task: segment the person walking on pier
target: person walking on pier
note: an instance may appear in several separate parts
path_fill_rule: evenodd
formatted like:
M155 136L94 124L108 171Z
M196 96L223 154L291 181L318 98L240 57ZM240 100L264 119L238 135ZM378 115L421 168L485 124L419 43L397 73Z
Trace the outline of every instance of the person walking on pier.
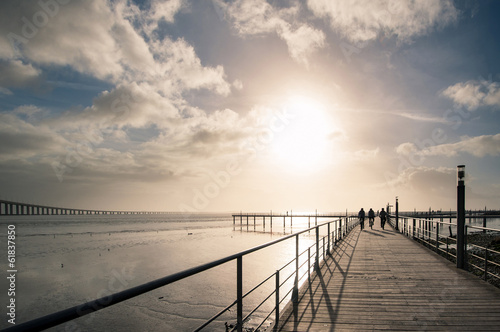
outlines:
M373 228L375 214L372 208L371 207L368 213L369 221L369 225L372 230Z
M364 228L365 211L364 210L362 207L358 214L358 216L360 223L361 230L365 229Z
M384 226L385 226L387 214L384 210L384 208L382 208L379 217L380 215L381 226L384 231Z

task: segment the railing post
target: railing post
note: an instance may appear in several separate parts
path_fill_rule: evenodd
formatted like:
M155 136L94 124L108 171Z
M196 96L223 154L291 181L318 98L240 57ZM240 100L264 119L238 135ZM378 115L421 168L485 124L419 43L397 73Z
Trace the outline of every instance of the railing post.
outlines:
M311 277L310 266L311 268L310 259L311 255L310 254L310 246L308 249L308 283L310 283L310 275Z
M279 324L280 312L280 291L279 293L280 287L280 281L279 270L276 271L275 294L275 329L277 329Z
M315 265L315 269L319 269L319 228L317 225L315 229L316 241L316 252Z
M328 228L328 243L327 254L330 255L330 223L331 225L330 221L327 226Z
M238 332L242 332L243 309L243 287L242 276L243 272L242 266L243 268L242 260L242 256L238 256L237 259L237 330Z
M323 246L323 260L325 260L326 255L324 254L326 254L325 250L326 251L325 241L325 237L322 238Z
M414 217L413 220L412 235L413 239L415 239L415 234L416 220Z
M399 231L399 224L398 226L399 220L399 208L398 197L396 197L395 210L396 208L395 216L396 214L396 221L395 230L398 231Z
M296 272L295 271L296 276L295 277L293 293L292 298L293 302L296 303L298 302L298 290L299 270L299 236L297 233L296 238L296 249L295 258L296 264L295 268Z
M465 228L464 232L463 247L463 261L464 259L463 268L464 270L468 270L468 259L467 254L468 256L467 249L467 242L468 226L466 225L463 227Z
M436 252L439 253L439 229L438 225L440 225L436 223Z
M484 281L487 281L488 271L487 273L488 256L488 244L485 248L484 265Z

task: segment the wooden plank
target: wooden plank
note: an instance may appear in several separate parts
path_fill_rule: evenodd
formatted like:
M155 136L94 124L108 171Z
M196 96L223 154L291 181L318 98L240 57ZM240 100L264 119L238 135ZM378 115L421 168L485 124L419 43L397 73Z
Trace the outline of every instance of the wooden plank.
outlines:
M482 331L500 330L500 290L472 275L456 268L453 264L429 250L389 228L382 230L376 224L373 230L356 228L338 246L311 281L302 286L299 293L299 303L294 306L291 302L283 311L278 331L373 331L382 330L391 331L463 331L467 330Z

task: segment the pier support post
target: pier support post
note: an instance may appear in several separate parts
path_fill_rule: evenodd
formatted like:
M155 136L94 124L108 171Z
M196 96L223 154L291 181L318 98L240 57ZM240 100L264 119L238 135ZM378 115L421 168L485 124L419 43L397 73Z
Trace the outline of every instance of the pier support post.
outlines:
M464 269L465 265L465 236L464 232L465 226L465 187L464 183L465 171L464 172L465 165L457 165L458 171L457 200L457 268Z

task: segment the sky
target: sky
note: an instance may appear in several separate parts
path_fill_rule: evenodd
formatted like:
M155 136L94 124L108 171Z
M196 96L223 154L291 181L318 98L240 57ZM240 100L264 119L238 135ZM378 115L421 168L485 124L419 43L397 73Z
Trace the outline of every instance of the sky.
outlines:
M43 0L35 1L0 1L0 199L73 208L202 212L221 211L358 211L361 207L379 209L399 199L400 210L456 210L457 165L465 164L466 209L500 208L500 20L500 1L359 0L355 1L174 0L166 1Z

